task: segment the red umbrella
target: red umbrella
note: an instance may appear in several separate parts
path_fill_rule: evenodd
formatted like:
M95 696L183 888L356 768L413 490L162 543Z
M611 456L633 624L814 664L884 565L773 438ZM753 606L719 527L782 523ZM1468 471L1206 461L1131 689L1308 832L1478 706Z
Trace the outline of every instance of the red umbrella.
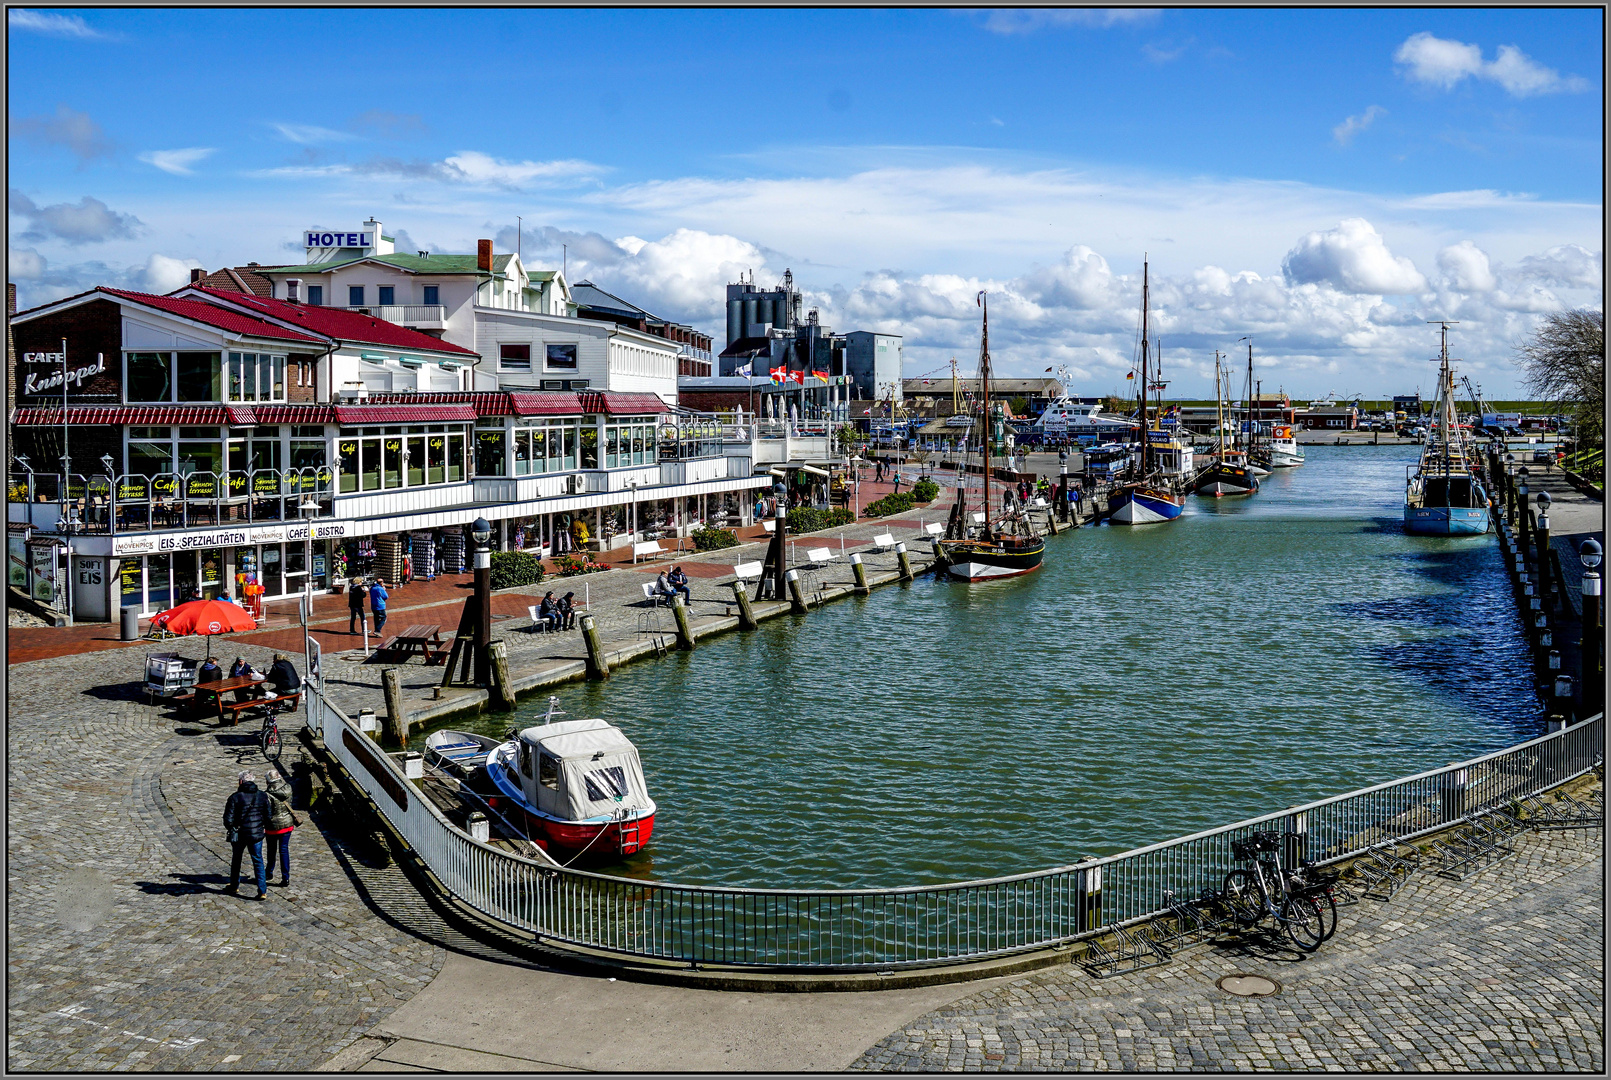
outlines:
M186 601L153 617L150 625L153 630L162 629L179 636L196 635L206 636L255 629L258 623L236 603L219 600ZM207 655L211 656L211 644L209 640Z

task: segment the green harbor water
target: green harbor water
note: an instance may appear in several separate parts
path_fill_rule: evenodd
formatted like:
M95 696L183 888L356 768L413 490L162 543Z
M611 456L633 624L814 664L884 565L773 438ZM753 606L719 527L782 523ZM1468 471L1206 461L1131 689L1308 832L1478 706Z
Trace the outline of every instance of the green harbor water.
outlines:
M1049 539L1044 569L1023 579L971 585L927 577L703 643L696 652L621 667L606 684L563 687L560 706L572 717L605 716L637 744L659 812L650 848L606 872L685 883L757 887L901 886L971 879L1042 869L1125 850L1445 764L1542 733L1524 640L1494 538L1411 538L1400 529L1404 470L1416 447L1309 447L1306 467L1274 473L1255 497L1214 501L1192 497L1181 519L1165 526L1081 528ZM514 723L532 724L545 704L524 703ZM478 731L501 735L511 720L487 716Z

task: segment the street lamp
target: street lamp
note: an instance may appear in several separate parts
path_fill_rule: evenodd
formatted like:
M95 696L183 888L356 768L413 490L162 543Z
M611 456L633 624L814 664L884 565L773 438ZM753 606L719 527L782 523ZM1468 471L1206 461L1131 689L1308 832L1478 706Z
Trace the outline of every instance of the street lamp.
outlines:
M473 566L478 615L476 633L475 680L480 686L490 686L490 647L491 615L490 552L489 543L493 528L484 517L478 517L470 527L470 535L476 546Z
M1579 558L1585 569L1582 579L1582 616L1580 646L1580 683L1583 695L1583 716L1589 716L1600 710L1604 687L1602 665L1600 632L1601 610L1601 578L1596 568L1601 564L1603 552L1599 542L1591 538L1585 541L1579 549Z
M309 496L298 507L299 514L308 525L304 537L304 548L305 594L307 598L307 611L310 617L312 612L312 581L313 577L311 552L312 522L322 507Z
M28 506L27 515L30 532L33 524L33 517L32 510L34 498L33 483L33 473L28 455L24 454L16 454L13 459L24 470L28 477L27 492L27 502Z

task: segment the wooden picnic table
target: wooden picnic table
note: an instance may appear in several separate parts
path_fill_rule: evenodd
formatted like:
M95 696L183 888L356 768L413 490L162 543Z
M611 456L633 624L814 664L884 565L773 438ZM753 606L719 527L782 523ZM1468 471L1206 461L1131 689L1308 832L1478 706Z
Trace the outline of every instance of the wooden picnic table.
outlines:
M382 644L381 651L394 650L404 654L404 658L416 648L420 650L427 665L434 665L443 659L443 640L441 636L439 624L420 624L410 626Z
M195 694L194 707L199 715L202 710L207 695L211 696L212 705L217 709L218 719L222 722L224 715L223 695L231 691L240 690L258 686L265 681L265 675L255 674L248 676L229 677L204 683L196 683L192 688ZM238 710L235 710L234 720L238 721Z

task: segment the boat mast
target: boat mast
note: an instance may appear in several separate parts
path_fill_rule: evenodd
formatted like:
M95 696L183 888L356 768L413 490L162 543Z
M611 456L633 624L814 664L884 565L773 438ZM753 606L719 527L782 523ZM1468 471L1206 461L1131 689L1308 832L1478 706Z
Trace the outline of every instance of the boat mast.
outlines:
M1215 372L1216 382L1216 433L1218 441L1220 461L1223 465L1225 458L1224 423L1224 395L1222 390L1221 375L1220 353L1216 349L1215 358L1216 368Z
M987 295L985 291L979 291L977 299L982 311L982 330L980 364L983 404L982 440L984 539L989 540L991 531L990 510L990 483L991 477L990 454L990 443L992 432L992 424L990 396L990 358L988 348L988 316Z
M1147 397L1148 365L1149 344L1148 339L1148 315L1149 295L1148 264L1144 256L1143 305L1141 335L1141 378L1139 399L1140 413L1139 419L1141 443L1140 458L1140 480L1145 481L1148 475Z

